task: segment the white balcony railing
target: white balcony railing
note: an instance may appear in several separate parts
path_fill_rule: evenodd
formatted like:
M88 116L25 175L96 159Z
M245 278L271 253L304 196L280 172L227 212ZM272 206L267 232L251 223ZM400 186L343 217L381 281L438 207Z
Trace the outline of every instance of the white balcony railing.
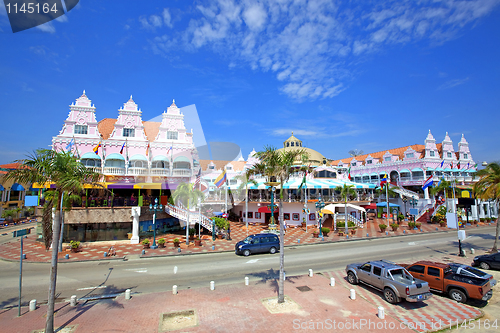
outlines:
M148 169L147 168L143 168L131 167L128 170L128 174L131 175L146 175L148 173Z
M192 173L190 169L173 169L173 173L172 176L180 176L189 177L193 174Z
M168 176L170 175L170 171L169 169L159 168L154 168L152 169L151 170L151 174L157 176Z
M109 175L125 175L125 168L115 167L104 167L104 174Z
M86 168L94 171L95 172L100 173L102 172L102 168L101 167L91 166L86 166Z

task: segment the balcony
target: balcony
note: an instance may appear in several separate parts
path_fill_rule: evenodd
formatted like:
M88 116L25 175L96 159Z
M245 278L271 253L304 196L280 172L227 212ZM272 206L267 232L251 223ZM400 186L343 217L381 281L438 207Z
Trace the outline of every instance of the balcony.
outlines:
M125 168L117 167L104 167L104 174L109 175L125 175Z
M146 175L148 173L148 169L146 168L130 167L128 170L128 175Z
M101 173L102 172L102 168L97 166L86 166L86 168L98 173Z
M170 175L170 171L169 169L161 168L154 168L152 169L151 170L151 175L158 176L168 176Z
M191 177L192 173L191 169L173 169L173 173L172 176L189 177Z

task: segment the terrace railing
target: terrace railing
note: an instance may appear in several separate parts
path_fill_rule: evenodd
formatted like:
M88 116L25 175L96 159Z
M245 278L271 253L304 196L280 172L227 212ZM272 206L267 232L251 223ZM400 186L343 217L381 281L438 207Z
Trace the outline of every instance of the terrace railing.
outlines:
M201 221L200 218L200 214L196 212L190 212L189 217L189 226L199 223L203 227L212 233L212 222L209 218L202 214L201 215ZM187 223L188 210L186 208L172 205L168 203L165 207L165 212L173 217L174 217Z
M360 220L353 216L349 214L347 214L347 221L350 222L348 221L354 222L354 223L357 227L362 228L364 227L363 221ZM346 214L344 214L336 213L334 216L334 229L336 230L337 221L340 220L345 221L345 218Z

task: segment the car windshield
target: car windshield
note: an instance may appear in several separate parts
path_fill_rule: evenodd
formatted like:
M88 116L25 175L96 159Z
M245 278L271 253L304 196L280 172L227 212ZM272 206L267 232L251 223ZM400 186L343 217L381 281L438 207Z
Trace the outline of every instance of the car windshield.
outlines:
M463 270L469 273L474 276L481 277L483 277L487 275L489 273L486 273L477 269L476 269L472 267L466 266L461 268L463 269Z
M243 243L250 244L251 244L254 237L253 236L250 236L246 237L243 241Z

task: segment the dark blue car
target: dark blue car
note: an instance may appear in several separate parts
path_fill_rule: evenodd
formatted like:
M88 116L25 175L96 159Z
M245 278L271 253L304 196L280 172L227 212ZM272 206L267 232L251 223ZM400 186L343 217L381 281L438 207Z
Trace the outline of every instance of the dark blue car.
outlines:
M255 253L269 253L273 254L279 251L280 244L278 236L274 234L270 233L262 233L248 236L243 240L236 243L235 248L235 254L243 254L244 256L248 256Z

